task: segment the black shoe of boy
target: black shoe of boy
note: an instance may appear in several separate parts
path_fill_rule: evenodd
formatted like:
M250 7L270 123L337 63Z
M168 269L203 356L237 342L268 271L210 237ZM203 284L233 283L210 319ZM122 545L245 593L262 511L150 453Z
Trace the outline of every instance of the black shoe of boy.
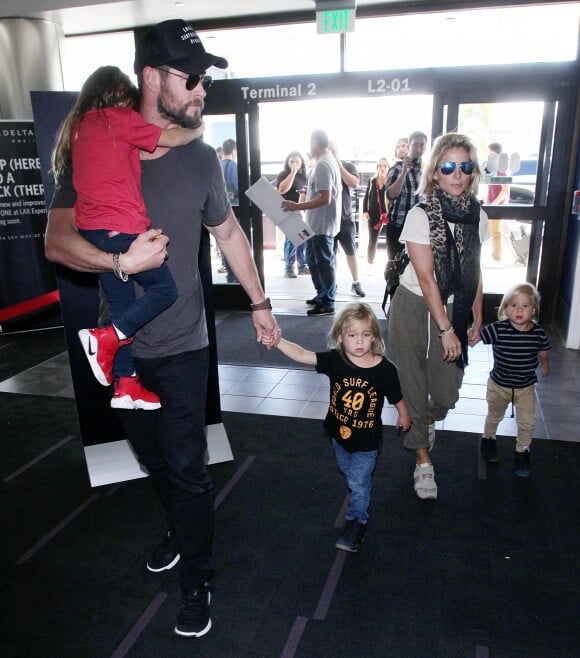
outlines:
M530 454L528 450L523 452L515 452L515 472L517 476L522 477L530 477L531 473L531 463Z
M497 444L495 439L484 437L482 437L480 446L480 450L483 458L486 462L491 463L497 463L498 461Z
M337 549L344 550L350 552L358 552L364 539L364 537L366 530L366 525L361 523L357 520L346 520L342 536L337 541L335 545Z

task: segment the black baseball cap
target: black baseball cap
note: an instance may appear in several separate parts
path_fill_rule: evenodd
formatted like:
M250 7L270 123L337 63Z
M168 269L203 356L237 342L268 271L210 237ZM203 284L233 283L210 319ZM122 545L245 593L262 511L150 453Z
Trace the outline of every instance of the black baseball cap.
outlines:
M135 73L140 73L145 66L155 67L168 66L188 74L197 74L205 71L212 66L223 69L227 67L228 63L226 59L206 52L197 34L191 25L180 19L172 19L160 23L146 30L137 41L134 68Z

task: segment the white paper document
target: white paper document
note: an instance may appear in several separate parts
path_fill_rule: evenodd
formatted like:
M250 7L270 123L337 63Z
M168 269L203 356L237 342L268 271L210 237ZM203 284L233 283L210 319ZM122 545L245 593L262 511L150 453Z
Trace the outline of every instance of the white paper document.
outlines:
M262 210L275 225L279 227L297 248L315 234L304 221L301 214L295 211L284 211L281 206L284 199L280 193L271 185L265 177L262 177L248 189L245 193L248 198Z

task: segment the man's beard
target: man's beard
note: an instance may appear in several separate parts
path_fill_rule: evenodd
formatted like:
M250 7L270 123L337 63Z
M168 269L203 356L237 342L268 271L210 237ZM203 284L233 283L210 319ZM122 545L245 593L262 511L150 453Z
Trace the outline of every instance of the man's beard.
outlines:
M202 124L202 114L204 107L203 100L197 99L181 106L181 107L170 106L169 100L171 100L170 95L166 93L162 86L161 92L157 101L157 108L160 115L164 118L173 123L185 128L199 128ZM193 116L187 112L192 107L200 108Z

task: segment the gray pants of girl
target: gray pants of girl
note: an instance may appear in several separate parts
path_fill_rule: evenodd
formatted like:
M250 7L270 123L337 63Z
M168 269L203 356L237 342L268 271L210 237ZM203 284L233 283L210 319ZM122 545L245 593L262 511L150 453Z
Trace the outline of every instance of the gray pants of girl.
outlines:
M412 426L405 436L404 443L405 448L413 450L429 447L428 436L428 421L429 417L436 421L442 420L446 417L448 410L453 408L458 399L464 372L454 363L448 363L443 360L442 342L438 335L439 329L431 317L423 297L415 294L400 285L396 291L389 309L388 338L390 358L397 367L404 398L408 406L412 421ZM452 312L448 306L448 315Z

